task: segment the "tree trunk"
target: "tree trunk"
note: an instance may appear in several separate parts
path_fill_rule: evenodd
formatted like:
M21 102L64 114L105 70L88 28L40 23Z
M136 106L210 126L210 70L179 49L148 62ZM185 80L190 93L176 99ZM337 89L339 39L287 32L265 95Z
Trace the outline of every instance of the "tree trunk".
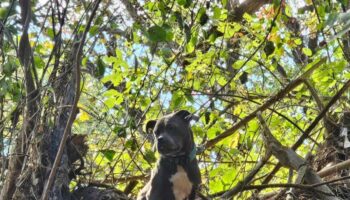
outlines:
M39 95L35 87L31 67L31 56L32 54L28 36L28 30L30 22L31 16L31 0L20 0L21 14L21 22L23 27L23 31L18 52L19 61L20 60L24 70L24 76L26 96L25 100L26 104L25 110L24 117L23 127L18 136L15 140L14 147L12 150L12 155L9 161L8 173L4 182L4 185L1 191L0 199L11 199L16 187L16 180L20 174L25 156L27 153L28 143L32 133L36 125L38 114L38 109Z
M75 95L75 77L74 62L79 43L74 43L70 50L69 59L52 71L59 72L58 76L51 74L50 79L50 86L54 89L55 99L51 93L44 93L50 99L47 104L40 102L45 108L41 110L37 106L41 100L35 87L31 65L32 55L28 37L28 29L31 18L31 10L30 1L20 0L23 31L18 52L18 56L23 66L25 74L26 100L26 104L22 130L17 138L16 138L9 163L8 173L2 189L0 198L5 200L10 199L39 199L42 194L42 190L53 165L64 130L67 123L68 117L71 107L66 105L72 105ZM50 198L60 200L70 200L69 183L69 173L71 169L71 163L68 162L67 150L65 148L55 179L53 186L50 191ZM80 36L77 36L74 41L80 41Z

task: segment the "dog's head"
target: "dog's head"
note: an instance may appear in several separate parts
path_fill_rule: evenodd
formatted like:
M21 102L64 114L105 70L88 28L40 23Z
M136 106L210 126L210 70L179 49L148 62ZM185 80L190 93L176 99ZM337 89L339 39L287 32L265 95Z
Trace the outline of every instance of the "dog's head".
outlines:
M165 116L157 120L153 120L149 121L146 125L146 129L147 133L153 133L156 140L156 146L160 154L164 156L168 156L172 157L184 155L188 155L193 149L195 147L193 139L193 135L190 126L190 120L198 120L198 117L194 116L189 112L185 110L181 110Z

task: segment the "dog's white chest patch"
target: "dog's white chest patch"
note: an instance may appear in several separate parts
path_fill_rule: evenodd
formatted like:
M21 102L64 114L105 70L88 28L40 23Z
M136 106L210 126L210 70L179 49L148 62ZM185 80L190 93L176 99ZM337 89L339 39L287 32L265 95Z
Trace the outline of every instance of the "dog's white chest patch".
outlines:
M170 181L173 185L173 192L176 200L185 200L190 194L192 190L192 187L193 185L189 179L187 174L183 167L178 165L177 168L177 173L171 176Z

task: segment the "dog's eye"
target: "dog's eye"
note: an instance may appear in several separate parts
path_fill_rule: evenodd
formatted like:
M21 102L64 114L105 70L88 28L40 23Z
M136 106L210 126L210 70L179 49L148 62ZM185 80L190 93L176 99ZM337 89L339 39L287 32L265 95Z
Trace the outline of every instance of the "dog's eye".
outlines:
M175 129L177 127L175 125L171 124L167 124L167 128L170 129Z

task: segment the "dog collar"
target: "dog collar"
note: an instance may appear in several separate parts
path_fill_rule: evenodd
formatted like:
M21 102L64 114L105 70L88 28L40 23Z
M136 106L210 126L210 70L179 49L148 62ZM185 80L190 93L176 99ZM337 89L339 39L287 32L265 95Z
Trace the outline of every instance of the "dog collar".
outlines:
M197 153L197 149L196 146L194 146L190 153L189 152L188 156L186 156L182 154L183 155L165 156L167 155L161 156L164 158L174 160L174 159L177 160L184 158L186 159L187 158L191 161L193 161L195 158Z
M197 150L196 146L194 145L193 149L192 150L189 155L189 157L190 161L194 160L196 156Z

